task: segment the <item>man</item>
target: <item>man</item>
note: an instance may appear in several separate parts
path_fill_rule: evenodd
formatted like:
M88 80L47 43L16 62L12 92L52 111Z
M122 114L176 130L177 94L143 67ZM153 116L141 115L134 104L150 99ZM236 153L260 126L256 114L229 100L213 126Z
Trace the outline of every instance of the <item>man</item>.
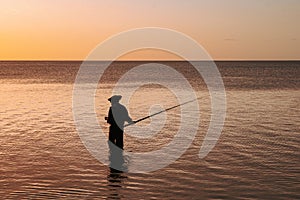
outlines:
M133 123L132 119L129 117L127 109L121 104L119 102L122 97L123 96L118 95L114 95L107 100L111 102L111 106L108 113L108 117L105 118L110 125L109 132L109 141L110 141L117 146L122 149L124 145L123 138L124 122L126 121L129 123Z

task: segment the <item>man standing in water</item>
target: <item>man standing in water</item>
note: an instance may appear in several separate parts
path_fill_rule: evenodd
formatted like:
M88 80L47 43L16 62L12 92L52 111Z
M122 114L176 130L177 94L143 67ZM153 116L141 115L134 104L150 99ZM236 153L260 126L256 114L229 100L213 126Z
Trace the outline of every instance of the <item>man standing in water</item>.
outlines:
M109 132L109 141L110 141L117 146L122 149L123 149L124 145L123 138L124 122L126 121L129 123L133 123L132 119L130 118L127 110L126 107L119 103L119 102L122 97L121 95L114 95L107 100L111 102L111 106L108 113L108 117L105 118L110 125Z

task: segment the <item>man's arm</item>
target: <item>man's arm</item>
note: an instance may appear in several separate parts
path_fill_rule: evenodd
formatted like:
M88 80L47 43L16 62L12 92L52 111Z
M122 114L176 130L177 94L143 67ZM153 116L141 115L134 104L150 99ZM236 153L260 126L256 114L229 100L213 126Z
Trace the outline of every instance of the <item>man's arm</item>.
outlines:
M130 117L127 109L125 108L127 107L124 107L125 117L125 121L129 122L127 123L132 123L133 121L131 117Z

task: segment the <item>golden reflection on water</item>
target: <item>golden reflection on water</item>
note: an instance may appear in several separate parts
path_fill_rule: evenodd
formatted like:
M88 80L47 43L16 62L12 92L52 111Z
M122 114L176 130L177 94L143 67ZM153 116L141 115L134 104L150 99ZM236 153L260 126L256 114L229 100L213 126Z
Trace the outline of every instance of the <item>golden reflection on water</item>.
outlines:
M153 198L162 199L201 199L205 198L220 199L231 199L235 197L246 198L262 198L275 199L280 197L296 199L298 195L297 185L299 181L299 134L300 130L299 103L300 91L293 89L240 89L232 88L227 90L227 116L224 129L220 139L212 152L203 160L199 159L198 154L210 117L210 101L206 90L199 89L197 94L202 98L199 102L201 113L201 121L198 133L192 145L184 155L166 168L151 173L141 174L132 174L117 172L100 163L90 155L82 143L75 129L72 112L72 84L66 83L27 83L1 79L0 118L1 137L0 144L0 196L5 199L16 199L29 198L36 199L63 198L82 199L86 198L145 199ZM149 112L150 105L158 101L166 108L178 103L173 94L160 87L151 88L144 87L137 91L128 107L133 118L140 118ZM155 138L141 141L131 136L126 137L125 148L131 151L149 151L167 144L173 136L177 127L173 126L179 119L180 110L175 109L168 113L167 122L163 130ZM99 86L96 96L96 110L99 123L107 134L108 127L103 118L107 113L109 106L107 99L111 94L110 83ZM151 121L146 121L140 125L148 125ZM160 98L165 95L169 98ZM151 95L153 91L157 95Z

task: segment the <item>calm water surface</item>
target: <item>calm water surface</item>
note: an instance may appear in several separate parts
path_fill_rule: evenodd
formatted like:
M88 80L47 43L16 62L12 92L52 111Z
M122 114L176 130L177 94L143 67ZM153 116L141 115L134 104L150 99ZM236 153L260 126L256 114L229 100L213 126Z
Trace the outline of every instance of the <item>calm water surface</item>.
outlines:
M81 62L0 62L0 136L0 196L4 199L55 199L59 198L84 199L203 199L300 199L300 181L300 62L221 62L217 63L223 78L227 95L227 116L222 134L215 148L202 160L198 156L202 142L207 131L210 118L210 98L206 87L200 76L185 62L163 62L181 72L190 82L200 99L201 120L198 132L191 146L177 161L162 169L154 172L136 174L128 173L116 173L90 155L82 143L76 131L72 111L72 94L73 84ZM128 108L131 116L135 119L148 115L152 105L159 103L165 108L178 104L176 97L165 88L155 85L149 85L139 89L132 98ZM113 86L126 71L142 63L138 62L116 62L109 67L100 81L95 98L98 120L104 131L108 133L108 127L103 118L107 113L109 106L107 99L111 94ZM167 113L167 122L161 131L152 138L142 139L126 134L125 149L134 152L145 152L161 148L170 142L177 130L180 119L180 109L175 109ZM150 121L145 120L140 126L148 125ZM170 77L166 77L166 81L177 81ZM133 84L136 80L131 80L125 88Z

